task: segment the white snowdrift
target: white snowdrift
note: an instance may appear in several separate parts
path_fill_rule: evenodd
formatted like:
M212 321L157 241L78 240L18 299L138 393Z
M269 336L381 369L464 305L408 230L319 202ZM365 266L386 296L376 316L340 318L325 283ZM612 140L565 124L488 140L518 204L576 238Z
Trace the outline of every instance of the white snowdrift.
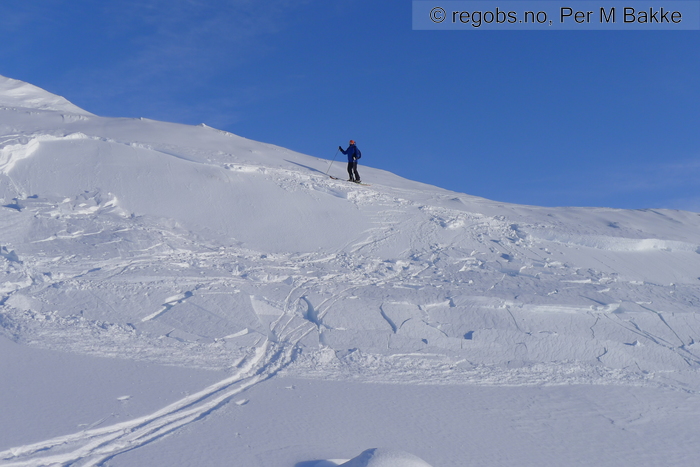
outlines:
M340 465L346 467L430 467L430 465L416 456L405 452L389 449L374 448L365 451L360 455Z
M545 208L499 203L414 182L370 167L361 168L370 188L328 178L328 161L246 139L202 125L196 127L138 119L114 119L95 116L54 95L25 83L0 77L0 333L21 345L131 361L226 371L230 376L139 420L62 435L20 446L0 445L0 462L37 465L49 462L98 464L139 448L206 417L230 399L272 377L446 385L626 385L699 391L700 213L663 210L630 211L601 208ZM373 462L394 454L377 451Z

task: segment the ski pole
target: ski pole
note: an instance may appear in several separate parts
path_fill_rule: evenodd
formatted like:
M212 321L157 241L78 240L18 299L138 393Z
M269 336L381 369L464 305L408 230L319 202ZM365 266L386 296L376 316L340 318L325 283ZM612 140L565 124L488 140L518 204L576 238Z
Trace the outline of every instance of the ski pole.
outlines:
M339 149L337 149L335 154L325 174L326 175L328 175L328 173L335 159L336 158L339 151Z

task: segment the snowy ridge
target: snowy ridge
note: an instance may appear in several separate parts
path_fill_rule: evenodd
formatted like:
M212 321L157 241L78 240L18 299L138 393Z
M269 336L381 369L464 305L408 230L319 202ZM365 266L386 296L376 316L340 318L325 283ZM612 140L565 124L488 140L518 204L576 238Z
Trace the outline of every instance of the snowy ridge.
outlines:
M320 343L342 353L357 347L357 331L363 332L362 349L378 355L438 351L456 356L463 353L474 364L584 361L596 365L604 352L608 360L634 341L637 326L626 326L625 313L645 310L640 303L653 303L647 313L674 311L667 324L692 329L698 238L673 238L689 231L673 229L679 220L698 222L692 213L636 212L633 227L625 227L626 218L633 214L613 210L577 210L583 216L608 217L604 224L592 232L595 223L546 222L568 211L513 207L438 191L426 194L422 186L411 189L411 182L399 181L399 188L381 184L371 190L324 178L313 166L326 164L287 152L274 158L277 148L270 148L274 163L255 162L232 155L241 149L212 152L153 141L127 142L118 128L125 125L130 133L139 121L116 120L110 125L79 122L80 131L62 128L64 136L33 136L25 144L8 145L3 150L8 183L5 199L19 239L23 229L32 230L20 263L12 266L16 282L6 282L5 288L33 286L6 298L8 305L21 305L7 314L22 321L38 311L27 303L46 294L42 301L57 309L53 331L39 312L41 327L26 326L24 340L89 342L80 330L87 322L111 329L119 341L136 337L141 357L157 359L158 351L143 353L143 345L160 348L162 339L144 343L143 325L160 326L156 319L193 314L182 307L197 302L209 317L211 303L223 310L221 301L233 298L237 316L214 316L229 323L224 335L198 330L203 317L192 318L162 333L176 344L193 364L192 348L201 349L211 365L212 353L226 354L225 337L250 329L265 336L267 332L256 315L256 305L245 297L262 295L274 310L294 308L317 325ZM123 308L127 315L115 321L113 312L100 311L115 296L133 296L139 290L150 292L170 281L175 294L165 288L155 304L148 299ZM677 338L666 350L696 360L690 348L694 337ZM154 174L163 169L172 175L163 179L164 188L144 187L139 172ZM636 330L616 344L594 343L592 328L600 328L598 336L620 335L619 328ZM74 297L101 288L113 289L102 303L84 303ZM574 315L564 329L549 317L545 326L537 323L541 314ZM53 297L57 283L71 291L71 299ZM636 260L670 265L639 270ZM84 346L110 356L109 346L91 344ZM144 122L150 134L170 125ZM117 128L106 136L94 135L94 128ZM499 337L519 335L520 348ZM244 153L262 155L264 146L255 150L250 142ZM208 127L184 129L192 133L211 132ZM279 220L286 232L281 236L274 230ZM46 171L45 164L55 159L60 164ZM52 259L25 257L33 251ZM182 186L194 189L183 198ZM31 227L42 218L42 230ZM277 197L294 198L289 204ZM121 246L127 241L132 247L126 250Z
M229 377L147 416L20 446L0 446L0 465L101 465L120 454L148 444L205 417L243 391L275 375L325 380L446 385L533 386L579 384L668 388L694 394L700 390L700 213L663 210L626 211L600 208L544 208L504 204L420 184L368 167L361 167L363 179L373 181L370 188L327 178L328 161L245 139L204 126L193 127L138 119L106 119L77 110L42 91L0 78L0 104L24 96L21 103L0 109L0 333L20 344L81 354L231 372Z
M64 98L50 93L38 87L32 85L28 83L0 76L0 107L25 108L32 109L67 112L73 114L89 116L91 114L76 106Z

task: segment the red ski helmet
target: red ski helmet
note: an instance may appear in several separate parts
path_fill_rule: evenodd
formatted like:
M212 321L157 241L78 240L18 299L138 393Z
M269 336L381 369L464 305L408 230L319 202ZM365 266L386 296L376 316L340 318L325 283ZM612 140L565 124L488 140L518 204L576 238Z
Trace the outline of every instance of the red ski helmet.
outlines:
M354 140L350 140L349 143L351 144L355 144L355 141Z

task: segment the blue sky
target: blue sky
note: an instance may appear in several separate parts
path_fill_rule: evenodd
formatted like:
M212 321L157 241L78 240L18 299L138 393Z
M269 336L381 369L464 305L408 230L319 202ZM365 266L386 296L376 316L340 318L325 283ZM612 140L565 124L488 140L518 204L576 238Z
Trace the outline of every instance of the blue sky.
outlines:
M29 82L63 96L87 110L103 116L142 117L193 124L204 123L245 137L274 144L319 157L332 159L339 144L355 139L363 153L362 163L387 170L402 176L465 193L507 202L551 206L595 206L700 210L700 31L412 31L411 0L240 0L218 1L180 0L4 0L0 4L0 74Z

